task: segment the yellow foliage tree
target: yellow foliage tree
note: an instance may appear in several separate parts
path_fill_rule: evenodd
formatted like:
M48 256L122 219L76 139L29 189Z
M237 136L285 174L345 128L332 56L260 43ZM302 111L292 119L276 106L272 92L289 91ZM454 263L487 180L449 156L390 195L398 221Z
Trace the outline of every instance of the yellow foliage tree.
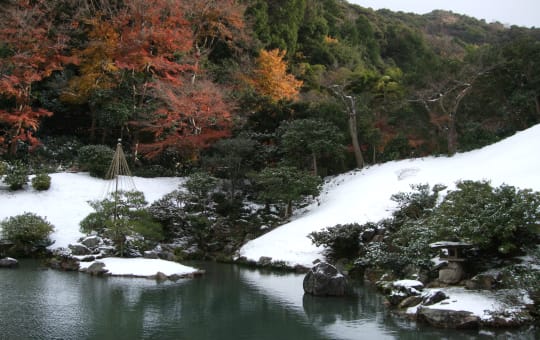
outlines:
M300 89L303 84L302 80L297 80L294 75L287 73L287 63L283 59L287 51L282 51L278 49L268 51L261 49L257 62L257 67L250 82L255 89L255 91L261 95L269 97L272 101L287 100L293 100L297 98Z
M89 40L88 45L82 50L74 52L79 60L80 75L72 78L70 81L68 90L61 95L62 100L68 102L81 103L87 101L94 91L113 88L117 85L116 74L118 70L114 63L114 59L117 53L117 46L119 42L119 36L110 23L96 18L87 21L91 29L88 34Z

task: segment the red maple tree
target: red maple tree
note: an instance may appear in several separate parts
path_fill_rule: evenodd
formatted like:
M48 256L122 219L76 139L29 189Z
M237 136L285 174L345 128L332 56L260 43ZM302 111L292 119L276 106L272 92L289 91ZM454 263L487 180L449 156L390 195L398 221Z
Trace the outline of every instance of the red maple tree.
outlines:
M195 83L189 82L180 87L167 82L156 82L153 90L161 99L162 105L154 114L154 119L148 122L145 129L154 135L155 141L141 146L141 151L151 158L168 149L179 149L185 147L196 150L206 147L217 139L230 135L230 105L224 98L222 89L215 84L207 80L200 80Z
M58 27L54 27L52 14L48 9L46 0L19 0L9 4L5 4L0 19L0 44L4 55L0 59L0 95L4 97L11 106L0 109L0 144L12 154L16 152L19 141L28 142L31 146L39 143L34 135L39 127L42 118L52 115L50 111L34 106L35 100L31 87L36 83L51 75L54 71L61 70L65 62L70 59L63 54L68 37L60 33Z
M146 114L142 117L134 117L132 125L137 128L150 133L154 136L154 141L140 145L140 151L148 157L155 157L168 148L178 148L188 143L198 147L204 147L208 141L228 134L227 129L230 114L221 92L217 86L210 81L202 80L196 83L188 80L198 66L197 52L193 49L195 36L190 23L185 18L184 7L179 1L155 0L149 1L137 0L129 3L126 8L115 20L115 26L121 28L116 64L119 68L132 72L125 74L144 80L133 82L134 103L140 107L147 105Z

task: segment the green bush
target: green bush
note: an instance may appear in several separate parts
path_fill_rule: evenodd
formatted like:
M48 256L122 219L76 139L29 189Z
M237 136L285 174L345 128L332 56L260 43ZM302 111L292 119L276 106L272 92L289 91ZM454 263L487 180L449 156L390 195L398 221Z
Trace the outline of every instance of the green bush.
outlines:
M357 257L360 247L360 235L364 227L355 223L353 224L337 225L333 227L326 228L319 232L311 232L308 236L316 246L325 246L328 250L326 255L336 260L342 258L347 258L351 259Z
M41 174L38 174L31 180L32 186L35 190L40 191L48 190L50 188L51 182L51 177L47 174L43 173L39 173Z
M8 167L6 176L4 177L4 181L9 187L9 189L13 191L22 189L24 185L26 185L29 179L28 176L29 170L27 166L23 163L19 161L16 161Z
M8 164L6 162L2 161L0 161L0 176L1 176L5 175L8 169Z
M259 199L267 203L277 203L285 206L284 215L287 219L292 213L293 203L298 201L308 196L315 196L320 193L322 182L321 178L300 170L294 167L285 166L274 167L268 167L256 174L251 176L259 190L258 195Z
M147 178L166 177L172 177L176 176L175 170L168 169L160 165L155 164L153 165L148 165L144 166L136 167L132 169L132 174L135 176Z
M424 216L432 211L436 204L439 196L439 192L445 189L446 187L442 185L435 185L431 190L429 184L419 184L410 186L414 190L410 192L401 192L391 196L391 200L397 203L397 209L392 214L394 219L392 225L396 229L397 229L408 220L416 220Z
M50 234L54 231L54 226L43 218L33 213L25 213L23 214L8 218L0 222L1 232L1 238L13 242L15 252L25 255L29 255L47 247L53 243L50 238Z
M309 235L315 244L327 247L328 256L335 259L343 257L350 259L354 253L360 254L356 262L364 266L391 270L400 275L404 268L411 265L421 269L430 269L430 259L437 254L428 245L433 242L442 240L470 242L478 249L474 257L469 258L471 265L487 263L488 261L523 254L533 248L539 243L540 227L540 193L529 190L519 190L511 186L505 185L494 188L487 182L462 181L457 183L455 190L449 191L443 200L437 205L439 193L444 187L437 185L431 188L427 185L414 186L412 192L395 194L391 197L399 206L390 219L380 221L376 224L368 223L364 225L340 225ZM387 230L383 242L362 242L361 232L365 229L372 225L381 230Z
M117 193L111 193L109 197L100 201L90 201L89 203L95 211L91 213L80 222L80 230L85 233L90 233L95 232L104 237L111 239L114 245L118 247L119 255L123 257L125 253L128 237L142 237L143 241L136 243L140 245L144 244L149 249L155 246L155 242L159 241L163 239L163 230L161 225L153 220L151 214L145 209L146 203L143 192L133 191L125 192L121 191ZM139 251L143 251L148 249L135 249Z
M72 167L76 161L78 156L78 151L83 145L76 137L68 136L45 136L39 140L43 143L36 147L34 151L28 154L28 159L29 163L33 169L48 169L48 171L54 170L59 168L65 168Z
M114 150L104 145L89 145L83 147L79 149L78 157L78 161L80 166L83 171L88 171L92 177L105 178L108 170L112 162L114 154Z
M488 182L463 181L457 183L457 190L450 191L431 217L425 221L426 225L435 228L438 238L453 241L467 241L478 247L482 254L504 257L521 254L537 244L539 240L540 216L540 193L529 189L519 190L512 186L502 185L494 189Z

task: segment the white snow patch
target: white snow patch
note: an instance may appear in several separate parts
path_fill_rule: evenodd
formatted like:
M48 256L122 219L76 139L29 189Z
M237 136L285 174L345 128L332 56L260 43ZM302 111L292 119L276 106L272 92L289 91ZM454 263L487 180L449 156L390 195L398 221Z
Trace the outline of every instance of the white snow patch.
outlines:
M485 292L467 291L462 288L448 288L442 290L449 298L430 306L423 307L425 308L449 310L464 311L470 312L484 320L490 319L489 311L495 311L502 310L505 306L495 296Z
M398 287L411 288L422 287L424 286L422 282L415 280L399 280L393 282L392 285L397 288Z
M454 287L441 289L449 298L429 306L423 306L422 308L440 309L469 312L485 321L492 319L494 313L511 313L516 312L523 308L523 297L519 299L519 303L515 305L508 304L507 302L503 301L501 297L490 291L473 291L467 290L461 287ZM417 312L412 307L406 311L409 312Z
M109 270L108 274L119 276L136 276L140 277L145 276L152 276L160 272L168 276L175 275L181 276L196 273L198 269L182 265L176 262L169 261L158 259L134 258L119 258L112 257L100 259L92 262L80 262L80 269L85 269L95 262L101 262L105 264L105 269Z
M445 293L448 298L430 306L422 306L422 308L437 309L469 312L478 317L484 321L488 321L493 318L493 314L510 315L517 313L524 308L526 304L530 303L531 301L526 291L520 290L510 292L514 298L512 303L504 300L501 296L501 292L496 292L484 290L474 291L466 289L462 287L450 287L448 288L427 289L423 291L423 296L439 290ZM416 314L417 310L420 305L407 308L407 314Z

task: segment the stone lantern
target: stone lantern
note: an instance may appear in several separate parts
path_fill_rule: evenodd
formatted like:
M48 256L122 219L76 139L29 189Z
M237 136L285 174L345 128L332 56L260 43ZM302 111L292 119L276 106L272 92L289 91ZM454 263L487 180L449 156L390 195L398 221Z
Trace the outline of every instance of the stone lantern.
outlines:
M464 272L462 263L466 260L463 256L463 250L473 247L471 244L463 242L440 241L430 244L430 248L440 250L440 260L447 262L447 265L439 269L439 282L446 284L454 284L459 283L463 278Z

